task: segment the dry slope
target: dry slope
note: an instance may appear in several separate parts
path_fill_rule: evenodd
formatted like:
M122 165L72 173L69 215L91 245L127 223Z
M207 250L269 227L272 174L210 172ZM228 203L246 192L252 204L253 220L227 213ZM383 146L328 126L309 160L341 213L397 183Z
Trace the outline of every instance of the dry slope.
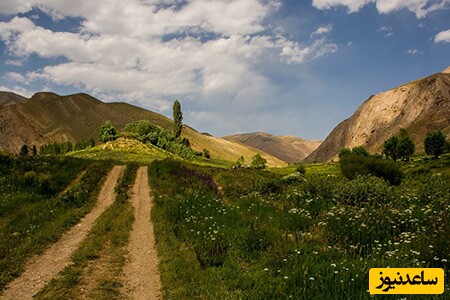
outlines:
M308 162L319 161L325 161L335 158L339 150L344 147L365 146L370 152L381 152L385 140L398 133L401 128L407 129L420 151L427 132L431 130L444 130L448 135L450 131L450 67L443 72L435 74L426 78L418 80L379 94L372 96L363 103L350 118L346 119L337 126L333 130L321 145L304 160Z
M263 151L288 163L294 163L302 160L320 145L321 141L307 140L293 136L276 136L262 132L254 132L256 133L239 134L222 137L223 139L231 141L236 141Z

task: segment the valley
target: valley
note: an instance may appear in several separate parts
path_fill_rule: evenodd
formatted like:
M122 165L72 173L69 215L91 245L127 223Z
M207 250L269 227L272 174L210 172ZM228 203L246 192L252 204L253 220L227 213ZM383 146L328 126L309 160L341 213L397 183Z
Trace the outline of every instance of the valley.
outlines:
M124 103L104 103L86 94L63 96L50 93L38 93L29 99L5 93L1 97L0 203L0 299L248 299L311 299L312 295L319 299L369 298L368 277L370 268L383 266L407 268L443 268L445 273L445 291L433 299L445 299L449 292L450 173L448 94L448 72L437 74L370 98L349 118L335 128L323 143L289 136L275 136L261 132L228 136L220 138L201 133L184 124L178 137L174 132L173 121L161 115ZM371 120L366 114L382 116ZM386 141L394 136L390 147Z

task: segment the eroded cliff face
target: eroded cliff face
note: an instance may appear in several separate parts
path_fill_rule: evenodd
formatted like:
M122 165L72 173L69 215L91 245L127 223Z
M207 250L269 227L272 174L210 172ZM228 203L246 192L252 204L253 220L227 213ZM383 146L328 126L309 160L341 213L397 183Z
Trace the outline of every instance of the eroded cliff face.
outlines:
M371 152L381 152L384 141L393 135L398 134L401 128L407 129L420 151L427 132L431 130L441 130L448 131L450 124L450 67L443 72L435 74L426 78L418 80L379 94L372 96L363 103L350 118L342 122L334 129L320 146L304 160L309 161L326 161L336 158L338 151L344 147L364 146Z

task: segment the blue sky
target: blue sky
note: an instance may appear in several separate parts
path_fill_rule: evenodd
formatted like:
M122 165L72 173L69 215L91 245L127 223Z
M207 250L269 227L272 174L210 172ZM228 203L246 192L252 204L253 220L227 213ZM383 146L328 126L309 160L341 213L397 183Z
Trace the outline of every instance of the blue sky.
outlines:
M198 130L218 136L235 133L263 131L279 135L295 135L309 139L324 139L338 123L352 114L360 104L370 96L410 81L442 71L450 65L450 0L321 0L303 1L285 0L92 0L69 1L45 0L3 0L0 4L0 90L8 90L27 96L45 90L63 94L86 92L104 101L125 101L170 116L173 99L180 99L184 115L184 121Z

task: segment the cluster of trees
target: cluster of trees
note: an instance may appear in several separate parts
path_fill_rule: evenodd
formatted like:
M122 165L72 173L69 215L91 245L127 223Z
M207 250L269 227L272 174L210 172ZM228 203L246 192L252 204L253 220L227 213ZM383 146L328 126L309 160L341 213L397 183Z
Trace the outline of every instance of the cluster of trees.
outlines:
M41 145L39 149L39 154L42 155L63 155L70 152L75 151L82 150L90 147L94 147L95 145L95 139L91 138L79 142L73 143L69 141L61 143L54 143Z
M267 161L266 161L259 153L252 157L252 159L251 163L247 166L244 165L245 160L243 156L239 157L234 166L234 168L237 167L237 168L248 167L255 169L265 169Z
M415 146L410 137L408 133L405 129L401 129L399 136L393 136L384 142L384 147L383 154L385 154L387 158L391 157L395 162L399 157L404 161L409 161L411 156L415 151Z
M39 155L63 155L69 152L81 150L91 147L95 146L95 140L92 138L79 142L73 143L69 141L60 143L54 143L44 144L39 147ZM26 156L30 155L34 156L38 155L38 151L36 145L29 147L27 145L23 145L20 150L19 155L22 156Z
M384 142L384 146L383 153L387 158L391 158L395 161L400 158L404 161L409 161L411 156L415 151L415 146L410 137L408 133L405 129L401 129L399 136L393 136ZM424 146L426 154L432 155L437 158L442 154L450 151L450 145L442 131L432 131L428 132L424 141Z
M203 149L203 151L196 151L191 148L189 140L186 138L181 136L183 125L183 115L181 109L181 103L176 99L173 105L174 128L172 132L165 129L146 120L140 120L129 123L124 128L122 132L119 132L114 126L111 121L106 121L101 127L99 133L99 140L102 142L112 141L121 136L134 138L144 143L150 144L187 159L191 159L195 156L202 156L209 159L211 157L208 149Z

